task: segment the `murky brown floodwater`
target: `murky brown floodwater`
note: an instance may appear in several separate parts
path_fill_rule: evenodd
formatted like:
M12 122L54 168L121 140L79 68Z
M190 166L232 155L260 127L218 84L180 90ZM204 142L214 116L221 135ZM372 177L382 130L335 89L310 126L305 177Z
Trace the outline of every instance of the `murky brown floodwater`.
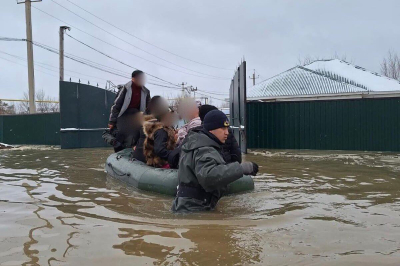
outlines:
M129 188L107 176L103 170L105 159L112 152L108 149L63 150L48 148L29 148L17 150L0 150L0 265L220 265L400 265L400 155L380 153L339 153L304 151L300 152L280 151L263 152L247 156L247 160L255 160L262 166L260 175L256 177L256 188L255 192L223 198L215 212L186 215L175 215L169 211L172 198L139 191Z

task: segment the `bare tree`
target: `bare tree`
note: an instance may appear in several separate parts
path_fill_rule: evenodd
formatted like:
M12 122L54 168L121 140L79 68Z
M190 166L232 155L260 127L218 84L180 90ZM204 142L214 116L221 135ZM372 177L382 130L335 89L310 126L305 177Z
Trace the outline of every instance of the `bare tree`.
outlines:
M10 105L0 100L0 114L4 115L5 114L15 114L15 109L14 105Z
M381 74L387 77L395 79L400 81L400 57L393 51L389 51L387 57L382 60L381 67Z
M55 99L49 96L46 96L44 90L40 90L38 91L37 91L35 96L37 103L36 101L37 112L40 113L44 113L59 112L59 104L55 103ZM29 98L27 93L25 92L22 99L23 101L18 106L18 112L24 114L29 113L29 104L28 100Z
M313 56L307 55L304 57L300 57L299 55L298 61L298 65L303 66L307 65L315 61L320 60L321 60L321 58L317 56Z
M28 95L25 91L22 98L23 102L22 100L18 105L18 113L25 114L29 113L29 100L28 102L29 98Z
M59 112L59 104L57 103L55 103L55 99L49 96L46 96L44 90L40 90L36 93L36 97L37 101L40 101L37 104L37 108L38 112L45 113L55 112Z

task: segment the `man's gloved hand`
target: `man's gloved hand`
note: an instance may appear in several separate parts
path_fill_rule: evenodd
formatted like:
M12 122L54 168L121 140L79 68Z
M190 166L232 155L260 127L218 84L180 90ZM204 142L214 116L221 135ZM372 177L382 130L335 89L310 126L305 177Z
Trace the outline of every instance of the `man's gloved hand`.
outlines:
M241 166L245 175L251 175L255 176L258 172L259 167L258 166L256 163L250 162L244 162L240 164L242 165Z

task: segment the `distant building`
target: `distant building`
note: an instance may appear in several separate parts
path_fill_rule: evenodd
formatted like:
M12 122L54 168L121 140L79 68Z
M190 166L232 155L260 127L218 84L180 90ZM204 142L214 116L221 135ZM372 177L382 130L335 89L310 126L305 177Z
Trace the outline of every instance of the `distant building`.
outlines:
M336 150L400 151L400 82L343 61L336 60L319 60L305 66L297 66L282 73L263 81L249 89L247 95L247 109L246 132L247 147L251 149L257 148L276 149L311 149Z
M400 82L396 80L382 76L380 74L369 71L361 67L353 65L344 61L336 59L330 60L317 60L305 66L298 66L263 81L248 89L248 100L266 100L275 98L286 97L308 96L358 93L367 94L371 92L379 92L400 91Z

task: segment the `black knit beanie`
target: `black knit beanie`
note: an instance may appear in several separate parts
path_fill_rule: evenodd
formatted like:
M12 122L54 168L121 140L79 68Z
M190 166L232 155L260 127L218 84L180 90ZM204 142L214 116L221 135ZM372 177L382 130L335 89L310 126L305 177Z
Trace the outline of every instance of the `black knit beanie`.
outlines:
M203 124L204 129L207 129L205 130L210 131L216 129L230 126L229 121L227 117L222 111L218 110L213 110L209 112L208 112L204 119Z
M205 117L207 113L213 110L217 110L217 107L216 107L212 105L203 105L199 107L199 116L202 122L203 122Z

